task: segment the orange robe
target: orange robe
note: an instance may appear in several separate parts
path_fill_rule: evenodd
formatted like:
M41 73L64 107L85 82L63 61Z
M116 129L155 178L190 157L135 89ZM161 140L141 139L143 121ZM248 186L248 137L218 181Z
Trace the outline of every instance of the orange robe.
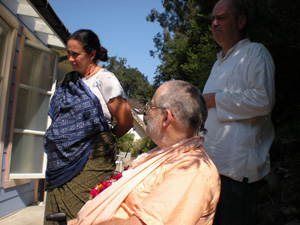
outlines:
M212 224L220 192L220 181L218 172L215 166L201 146L203 139L199 137L194 137L182 141L172 146L165 149L156 148L147 153L144 153L133 162L132 166L122 178L85 205L78 214L78 224L82 225L91 224L97 224L104 221L117 218L126 219L133 215L137 216L141 220L146 224L183 224L188 225L201 224Z

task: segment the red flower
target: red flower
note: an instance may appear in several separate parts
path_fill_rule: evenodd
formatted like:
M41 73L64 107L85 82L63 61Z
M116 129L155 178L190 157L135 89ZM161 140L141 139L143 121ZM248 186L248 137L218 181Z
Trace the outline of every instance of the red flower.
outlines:
M122 172L118 173L120 174L116 174L112 176L112 179L117 180L119 180L122 176Z
M101 183L102 185L99 190L99 193L106 189L108 187L112 185L112 183L110 182L102 181Z
M90 191L90 199L91 199L95 198L98 194L107 188L112 185L112 183L116 182L118 180L122 177L122 172L118 173L120 174L116 174L112 176L113 177L107 179L106 181L102 181L94 188ZM129 166L128 167L124 167L124 170L127 170Z
M96 188L93 188L90 192L91 197L94 198L98 195L99 192L98 191Z

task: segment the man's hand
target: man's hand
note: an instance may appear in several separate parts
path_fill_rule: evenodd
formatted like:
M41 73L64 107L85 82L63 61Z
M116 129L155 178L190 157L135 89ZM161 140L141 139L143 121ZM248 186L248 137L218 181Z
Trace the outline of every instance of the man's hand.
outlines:
M206 102L207 108L208 109L212 107L216 108L214 107L216 107L215 98L215 93L210 93L206 94L203 94L203 96Z

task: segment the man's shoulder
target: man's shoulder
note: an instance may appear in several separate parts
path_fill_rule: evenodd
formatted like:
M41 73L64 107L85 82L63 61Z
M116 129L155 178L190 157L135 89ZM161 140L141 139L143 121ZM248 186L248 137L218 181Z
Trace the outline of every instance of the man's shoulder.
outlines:
M266 50L266 48L262 43L254 42L253 42L248 39L244 39L240 47L243 48L251 49L252 51L252 49L256 51L259 50Z
M250 41L249 39L245 39L244 41L237 50L239 50L245 54L246 54L249 59L260 59L261 57L264 58L270 58L271 56L268 50L262 43L254 42Z
M210 163L212 162L210 158L207 154L203 147L198 147L190 151L182 153L173 160L175 161L179 160L181 164L200 163L198 164L199 166L202 162L211 164Z

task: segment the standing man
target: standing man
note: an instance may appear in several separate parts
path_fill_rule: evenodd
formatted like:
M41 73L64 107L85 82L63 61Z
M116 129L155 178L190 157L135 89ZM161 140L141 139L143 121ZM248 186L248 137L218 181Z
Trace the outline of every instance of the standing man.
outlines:
M245 37L247 29L248 18L247 11L241 0L219 0L212 11L212 21L211 25L213 37L222 48L213 67L203 92L209 110L206 125L208 131L205 137L204 148L217 167L221 177L221 194L216 213L214 224L235 225L256 224L255 218L258 190L260 182L270 171L269 150L274 137L274 132L271 120L271 112L275 102L274 77L274 64L271 56L265 47L261 44L251 42Z

